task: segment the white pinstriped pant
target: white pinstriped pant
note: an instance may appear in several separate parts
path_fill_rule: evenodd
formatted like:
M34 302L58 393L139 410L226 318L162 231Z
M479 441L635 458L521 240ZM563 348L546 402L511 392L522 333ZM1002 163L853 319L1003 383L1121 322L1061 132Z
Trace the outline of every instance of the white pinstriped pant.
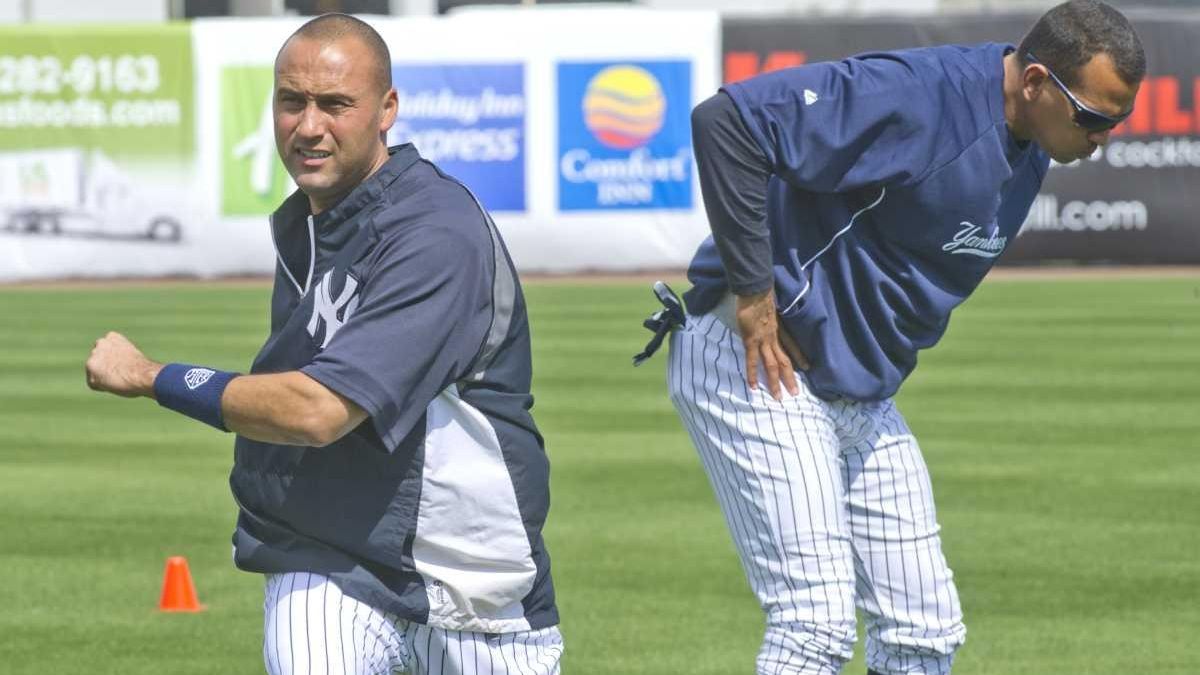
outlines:
M713 314L688 317L688 325L677 329L671 337L668 376L670 396L696 446L732 534L747 577L767 616L766 635L756 663L758 674L837 674L853 652L856 604L864 613L867 627L866 663L883 675L906 673L949 673L954 652L965 640L958 595L941 549L928 471L913 435L892 402L824 401L811 394L800 377L800 394L773 401L763 381L757 391L746 386L744 348L740 337Z
M266 576L265 598L264 661L269 675L390 675L395 672L421 675L557 675L563 644L557 626L507 635L441 629L413 623L374 608L345 595L324 575L305 573L287 573Z

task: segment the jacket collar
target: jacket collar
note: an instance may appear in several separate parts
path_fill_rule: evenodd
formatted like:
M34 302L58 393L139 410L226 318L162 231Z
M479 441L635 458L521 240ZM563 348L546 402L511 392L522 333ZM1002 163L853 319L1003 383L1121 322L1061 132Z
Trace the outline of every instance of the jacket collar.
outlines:
M324 246L346 241L356 233L360 226L356 224L351 231L339 232L342 224L352 220L365 207L381 198L385 190L419 159L419 154L411 143L388 148L389 159L374 173L356 187L344 198L331 208L315 216L311 215L310 205L307 197L300 189L291 194L270 217L271 233L279 262L301 296L305 295L310 286L316 258L317 239L322 240Z
M420 158L416 150L411 144L388 147L389 158L382 166L356 187L340 201L332 207L314 217L314 224L319 231L349 220L368 205L377 201L386 189L406 170Z

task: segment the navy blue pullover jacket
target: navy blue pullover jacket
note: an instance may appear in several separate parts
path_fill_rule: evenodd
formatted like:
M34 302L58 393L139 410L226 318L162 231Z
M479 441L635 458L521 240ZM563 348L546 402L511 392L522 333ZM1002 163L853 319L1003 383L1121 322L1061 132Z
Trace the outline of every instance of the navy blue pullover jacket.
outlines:
M1018 143L1006 125L1003 91L1004 57L1012 45L986 44L975 46L945 46L870 54L774 72L725 87L761 156L768 182L763 223L746 223L733 235L745 250L761 249L772 265L760 273L729 255L723 260L711 236L700 247L687 272L693 286L684 296L690 314L710 312L728 292L749 293L773 287L783 324L813 364L806 377L814 392L823 397L871 401L891 397L916 365L918 351L934 345L944 333L951 311L969 296L1018 232L1047 171L1049 158L1035 143ZM697 162L705 165L704 147L697 143Z

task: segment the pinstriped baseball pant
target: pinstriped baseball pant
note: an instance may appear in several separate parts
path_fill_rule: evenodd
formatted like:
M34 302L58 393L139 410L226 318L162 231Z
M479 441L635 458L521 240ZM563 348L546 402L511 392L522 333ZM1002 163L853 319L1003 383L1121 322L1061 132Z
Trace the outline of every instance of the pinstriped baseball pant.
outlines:
M688 324L672 333L668 369L669 394L696 446L729 527L749 581L767 616L766 634L756 663L759 675L792 674L835 675L852 655L856 635L855 606L863 610L867 629L866 661L870 668L885 675L905 673L949 673L954 652L965 640L958 595L941 549L929 475L914 437L892 402L823 401L809 392L801 378L799 395L772 400L763 381L757 391L746 386L742 339L713 314L688 317Z
M390 675L395 672L422 675L557 675L563 644L557 626L507 635L440 629L409 622L343 595L336 585L320 574L288 573L267 576L265 590L264 662L269 675Z

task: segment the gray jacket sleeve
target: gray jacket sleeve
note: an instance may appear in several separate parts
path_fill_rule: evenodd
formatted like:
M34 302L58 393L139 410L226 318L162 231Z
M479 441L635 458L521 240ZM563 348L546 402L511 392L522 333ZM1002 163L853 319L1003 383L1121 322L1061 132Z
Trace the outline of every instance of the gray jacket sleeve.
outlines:
M730 289L737 295L749 295L765 291L773 285L771 240L766 218L767 185L773 173L770 163L756 142L728 94L722 91L696 106L691 116L693 143L705 208Z

